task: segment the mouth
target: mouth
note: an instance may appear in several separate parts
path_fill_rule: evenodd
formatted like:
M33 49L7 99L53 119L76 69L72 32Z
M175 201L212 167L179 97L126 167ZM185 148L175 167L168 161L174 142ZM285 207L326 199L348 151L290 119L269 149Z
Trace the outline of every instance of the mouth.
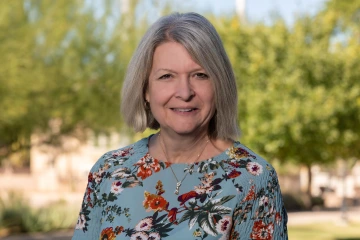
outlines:
M182 112L180 113L185 112L192 112L198 110L198 108L171 108L171 110L177 112Z

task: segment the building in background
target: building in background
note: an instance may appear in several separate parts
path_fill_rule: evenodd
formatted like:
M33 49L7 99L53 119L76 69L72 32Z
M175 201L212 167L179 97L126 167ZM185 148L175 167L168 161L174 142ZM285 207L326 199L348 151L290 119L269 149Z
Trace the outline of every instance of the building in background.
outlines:
M119 148L129 144L130 140L127 138L118 134L114 134L109 137L105 136L95 137L90 137L88 141L83 143L74 137L66 137L63 142L66 143L61 147L55 147L47 145L40 145L35 143L42 140L40 135L33 135L31 140L33 146L30 151L30 168L26 171L18 171L7 168L0 170L0 197L6 197L7 193L12 192L17 192L27 199L32 206L41 206L56 201L62 200L72 204L80 204L86 187L88 174L91 168L98 159L105 153L111 150Z

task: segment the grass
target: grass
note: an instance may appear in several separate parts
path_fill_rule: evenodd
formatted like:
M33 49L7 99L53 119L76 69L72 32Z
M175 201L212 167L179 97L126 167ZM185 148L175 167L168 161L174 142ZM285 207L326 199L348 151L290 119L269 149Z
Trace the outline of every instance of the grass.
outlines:
M25 232L45 232L63 229L68 229L73 227L77 219L77 210L68 206L64 201L56 202L40 208L32 208L28 203L28 201L18 194L11 193L7 199L0 199L0 233L8 233L6 234Z
M301 240L305 239L318 240L360 240L360 223L349 223L346 225L337 224L333 223L321 223L308 225L290 226L288 228L289 239L294 240Z

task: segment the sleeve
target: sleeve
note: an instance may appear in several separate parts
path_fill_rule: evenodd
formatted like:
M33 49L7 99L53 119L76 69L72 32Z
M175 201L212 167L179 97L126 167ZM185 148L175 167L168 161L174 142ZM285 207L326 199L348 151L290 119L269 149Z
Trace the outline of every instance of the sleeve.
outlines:
M101 219L101 206L100 208L101 199L98 198L100 191L100 185L103 175L103 171L101 167L96 171L94 166L88 175L88 181L84 195L74 232L72 240L79 240L98 239L100 235Z
M275 170L267 163L266 169L260 176L256 176L253 181L251 177L249 186L242 196L240 195L233 213L233 225L230 237L229 239L251 239L255 240L260 239L288 240L287 227L287 214L285 209L277 176Z

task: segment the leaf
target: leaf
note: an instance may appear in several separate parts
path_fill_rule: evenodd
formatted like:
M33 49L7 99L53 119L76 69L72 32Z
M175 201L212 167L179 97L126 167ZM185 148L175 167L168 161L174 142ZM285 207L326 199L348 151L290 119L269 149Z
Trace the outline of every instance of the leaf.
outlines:
M204 212L199 215L198 220L199 224L204 231L209 234L213 236L216 236L217 234L214 223L212 221L211 214L209 213Z
M172 223L168 223L162 226L163 227L158 228L159 232L161 231L162 232L168 232L172 230L174 228L170 228L171 225L172 227Z
M189 207L192 208L192 209L196 207L197 203L196 199L195 201L190 201L187 203L191 206Z
M253 204L251 203L249 203L245 206L244 211L246 212L250 212L252 210Z
M201 194L200 197L200 202L203 203L204 203L205 199L206 201L207 195L206 193L203 194Z
M213 217L213 213L209 213L207 214L208 216L208 221L212 230L217 233L216 228L216 223L214 221L215 218Z
M155 211L152 217L153 217L153 220L155 223L159 212L157 211Z
M264 206L263 205L258 208L260 210L258 210L260 213L264 211Z
M219 167L215 164L210 163L209 165L211 170L219 169L217 168Z
M192 216L191 217L189 223L189 229L191 229L197 221L198 219L198 215L199 217L200 212L198 212Z
M248 159L247 161L243 160L239 160L239 164L240 164L239 168L246 168L248 162L250 162L252 161Z
M222 160L222 162L221 160L219 164L222 169L225 169L224 162L226 160Z
M179 221L178 223L180 224L182 222L188 219L194 215L194 212L192 211L186 211Z
M217 224L222 218L223 217L217 214L214 214L213 217L215 220L215 224Z
M156 218L156 223L158 223L162 221L167 215L168 214L165 214L163 215L157 219Z
M262 188L257 192L256 197L256 198L260 198L265 195L265 190L266 189Z
M213 186L218 184L222 182L223 179L221 178L217 178L215 179L211 182L210 186Z
M213 203L214 201L216 205L221 205L227 202L236 196L234 195L230 195L228 196L222 197L221 199L217 200L213 200Z
M159 163L161 167L161 168L165 169L166 167L165 163L161 161Z
M220 185L216 185L213 187L213 191L216 191L221 189L221 186Z
M199 166L199 168L198 168L200 173L203 172L203 167L205 163L206 162L201 162Z
M114 193L110 192L108 196L108 201L113 201L117 200L117 198Z
M222 215L229 214L230 214L232 209L230 207L220 206L213 206L211 209L211 213L214 213Z
M215 196L211 197L214 198L221 194L223 190L219 191L213 195Z
M126 233L126 236L130 236L129 237L135 233L136 232L135 229L132 229L128 228L123 231Z

